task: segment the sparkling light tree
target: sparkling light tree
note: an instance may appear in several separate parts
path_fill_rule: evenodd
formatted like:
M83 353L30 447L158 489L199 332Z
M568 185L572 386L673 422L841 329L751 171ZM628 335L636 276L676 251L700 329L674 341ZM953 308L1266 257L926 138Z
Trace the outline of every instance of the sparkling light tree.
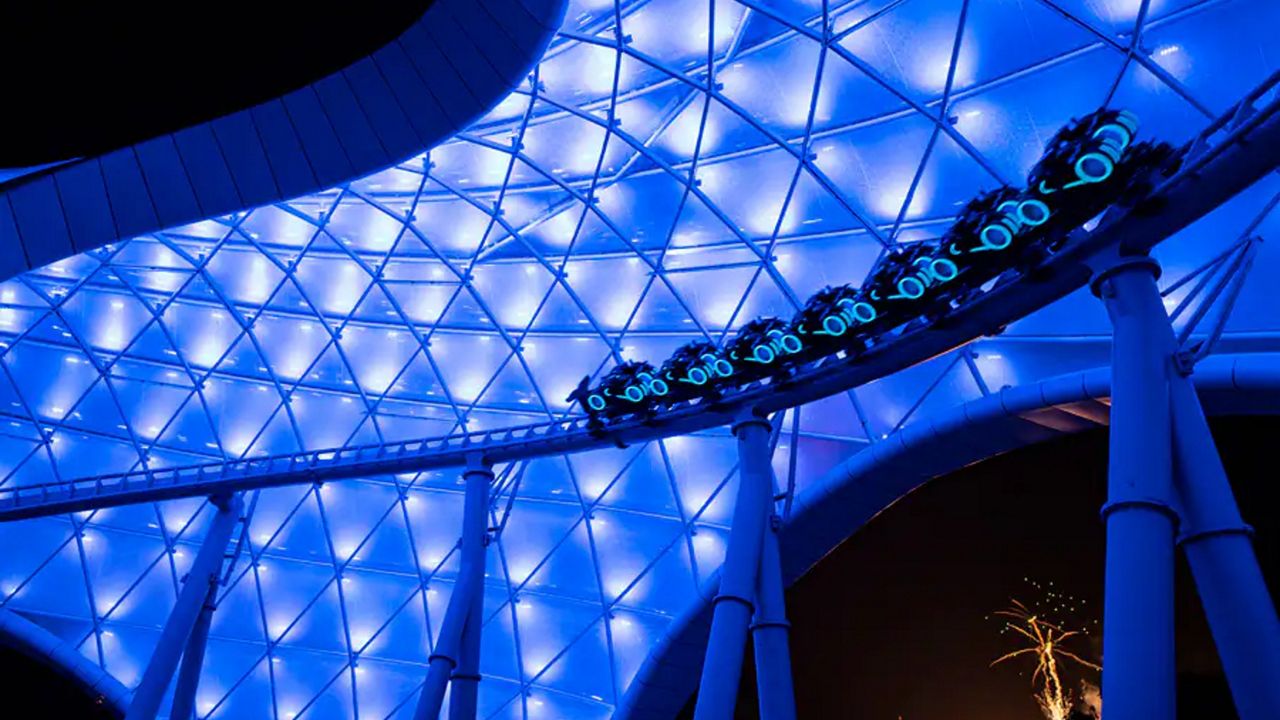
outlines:
M1015 599L1008 608L994 614L1003 621L1002 633L1009 632L1019 638L1023 646L996 659L992 666L1022 657L1034 658L1036 663L1032 676L1032 684L1038 688L1033 696L1047 720L1069 720L1077 703L1074 693L1063 684L1062 664L1073 664L1094 671L1100 671L1101 667L1063 646L1066 642L1083 635L1087 635L1087 630L1065 630L1063 622L1047 619L1052 611L1059 616L1074 612L1078 601L1071 597L1054 591L1046 591L1035 583L1030 583L1046 593L1045 599L1035 604L1035 610ZM1096 702L1088 702L1091 712L1096 717L1100 709ZM1089 696L1094 687L1084 682L1085 694Z

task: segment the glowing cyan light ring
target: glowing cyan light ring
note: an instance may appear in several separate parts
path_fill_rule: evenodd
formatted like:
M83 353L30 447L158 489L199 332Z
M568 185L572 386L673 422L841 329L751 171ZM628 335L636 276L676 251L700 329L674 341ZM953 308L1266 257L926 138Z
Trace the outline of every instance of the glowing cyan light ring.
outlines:
M700 386L706 384L710 378L709 374L701 368L694 367L689 369L687 378L680 378L679 381L689 383Z
M726 378L732 375L734 371L732 364L726 359L708 353L703 355L701 359L709 366L710 372L720 377Z
M656 396L664 396L668 394L670 390L669 385L661 378L656 378L652 375L648 373L644 373L639 376L643 384L643 387L647 392Z
M1005 249L1012 243L1013 237L1013 233L1006 227L1002 224L992 224L982 229L979 235L982 245L972 249L970 253L989 251L997 251ZM1003 236L1001 242L990 242L988 234L993 231L998 233Z
M876 319L877 313L874 307L868 303L860 301L854 301L848 298L844 298L836 304L848 307L844 312L860 323L868 323Z
M922 296L925 290L925 283L915 276L907 276L897 282L898 295L890 299L916 299ZM908 292L907 287L914 288Z
M944 258L932 258L928 264L928 271L934 279L940 282L946 282L951 280L958 276L959 272L958 266L951 260ZM939 267L947 268L948 275L944 276L944 273L939 271Z
M823 332L831 336L837 337L841 336L848 330L849 326L847 322L839 315L827 315L822 320Z
M1033 227L1041 225L1048 221L1051 217L1051 211L1047 204L1042 201L1034 199L1027 199L1018 203L1017 212L1018 219L1022 222ZM1037 221L1027 215L1026 210L1028 206L1035 207L1041 215Z
M1139 123L1137 115L1127 110L1120 110L1117 114L1115 122L1128 130L1131 136L1136 134Z
M1132 131L1126 127L1118 123L1109 123L1100 127L1092 134L1092 139L1100 139L1104 146L1111 146L1118 152L1123 152L1129 145L1132 139ZM1119 136L1119 140L1111 136L1113 130Z
M602 395L593 393L588 396L587 400L587 404L589 408L598 412L603 410L607 407L607 403Z
M1081 184L1101 183L1108 179L1114 171L1114 162L1110 157L1099 152L1090 152L1080 157L1073 166L1079 180L1064 187L1069 188ZM1086 171L1086 167L1092 159L1101 165L1103 169L1101 174L1092 174Z
M1115 146L1122 150L1128 147L1131 141L1132 137L1128 129L1118 124L1109 124L1101 127L1093 133L1092 138L1100 141L1105 144L1110 144Z
M803 348L802 341L795 335L777 330L769 331L769 335L775 338L774 341L785 354L798 354Z
M761 364L771 364L776 357L775 351L769 345L758 345L753 348L752 353L753 357L748 359Z

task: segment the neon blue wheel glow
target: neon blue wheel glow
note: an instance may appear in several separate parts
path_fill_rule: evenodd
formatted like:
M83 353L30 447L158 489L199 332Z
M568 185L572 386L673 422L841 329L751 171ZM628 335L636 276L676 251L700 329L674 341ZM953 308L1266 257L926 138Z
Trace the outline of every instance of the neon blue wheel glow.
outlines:
M1114 162L1105 155L1095 152L1091 152L1080 157L1076 162L1074 168L1077 175L1083 183L1101 183L1110 177L1114 170ZM1089 165L1093 166L1094 173L1089 171Z
M958 276L959 269L955 262L945 258L939 258L931 261L929 269L934 278L941 282L946 282L953 279ZM940 268L946 269L944 273Z
M874 307L867 302L852 302L851 312L854 319L861 323L868 323L876 319L877 313Z
M1111 123L1098 128L1092 135L1092 139L1100 139L1105 143L1116 140L1115 144L1122 150L1128 147L1132 140L1132 134L1129 129L1119 124Z
M982 229L979 235L979 237L983 244L969 252L994 251L998 251L1007 248L1011 243L1013 238L1013 234L1008 228L1001 224L993 224ZM997 237L997 241L993 242L990 237L993 235Z
M926 285L917 278L913 276L901 279L898 283L897 287L900 296L909 299L915 299L921 297L924 293ZM906 290L908 287L913 288L911 291Z
M1033 199L1027 199L1019 203L1017 210L1018 219L1024 223L1033 227L1041 225L1049 220L1051 216L1051 211L1047 204L1042 201ZM1027 213L1028 208L1034 209L1034 213Z

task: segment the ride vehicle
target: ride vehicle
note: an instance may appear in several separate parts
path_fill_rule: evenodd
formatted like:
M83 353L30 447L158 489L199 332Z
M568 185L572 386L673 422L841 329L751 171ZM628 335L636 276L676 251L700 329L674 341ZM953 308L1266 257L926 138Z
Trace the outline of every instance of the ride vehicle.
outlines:
M643 361L625 361L609 371L595 388L589 388L589 378L585 377L565 401L580 403L594 423L612 422L631 416L649 417L655 412L658 399L668 394L670 388L650 363Z
M978 195L967 204L954 224L937 240L899 244L879 259L860 289L850 285L828 286L813 295L789 323L774 316L752 320L723 347L699 340L680 348L656 373L648 363L623 363L605 376L593 391L585 378L571 397L584 405L594 427L632 416L651 417L655 412L693 399L718 400L726 390L764 378L785 379L803 364L843 351L846 357L854 356L900 327L902 332L940 320L984 292L990 282L1031 271L1062 246L1072 232L1114 205L1130 205L1147 196L1154 183L1176 172L1186 151L1161 142L1134 142L1138 118L1125 111L1102 109L1067 124L1056 133L1030 174L1026 191L1004 186Z
M756 319L744 325L726 346L724 356L738 368L739 383L743 383L768 377L785 377L800 358L796 357L803 351L803 342L791 329L790 323L774 316Z
M1072 121L1059 130L1047 145L1044 153L1028 175L1026 195L1045 203L1052 209L1051 217L1041 226L1049 250L1053 250L1064 241L1069 233L1116 203L1122 203L1144 194L1150 189L1150 178L1153 173L1171 174L1179 165L1182 152L1163 142L1134 142L1139 124L1136 116L1127 111L1104 108Z
M952 307L963 305L980 292L983 285L1011 268L1022 268L1043 236L1036 231L1050 219L1051 209L1043 201L1030 197L1011 187L1003 186L992 191L980 194L967 203L956 222L949 228L940 241L942 251L955 263L958 274L940 295Z
M925 316L930 304L939 294L944 285L956 279L959 274L959 266L947 256L940 240L907 243L882 256L872 270L865 285L869 302L877 303L883 317L877 326L883 330L890 330Z
M803 353L806 359L813 359L845 349L860 349L858 338L871 330L868 326L880 318L876 307L862 290L846 284L838 286L827 286L812 295L792 320L792 330L803 344Z
M710 400L718 399L724 382L733 378L736 368L722 353L720 348L711 342L703 340L691 342L681 347L660 367L658 375L667 385L669 392L661 401L668 406L698 398Z

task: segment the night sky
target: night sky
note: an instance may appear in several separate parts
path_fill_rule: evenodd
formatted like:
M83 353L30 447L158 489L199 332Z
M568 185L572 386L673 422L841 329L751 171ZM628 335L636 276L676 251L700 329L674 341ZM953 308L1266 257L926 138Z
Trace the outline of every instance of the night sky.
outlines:
M360 12L317 9L311 12L266 13L261 2L225 0L219 2L161 6L150 3L5 3L0 6L0 62L7 70L5 80L6 112L0 122L4 137L19 140L0 144L0 167L19 167L97 154L245 108L283 94L340 69L391 41L427 10L433 0L377 0L362 3Z
M110 720L114 715L106 706L98 703L96 697L91 697L82 686L61 676L51 669L28 658L15 650L0 646L0 696L6 697L6 707L42 708L40 712L24 716L63 720ZM15 717L6 710L2 717Z
M1101 431L1067 438L983 462L927 485L882 514L829 556L788 592L788 613L793 626L793 659L799 717L904 720L1039 720L1026 661L989 668L990 661L1017 646L988 616L1015 598L1030 602L1039 594L1024 578L1055 586L1084 601L1079 622L1101 621L1104 533L1097 513L1105 498L1106 434ZM1246 519L1257 528L1257 544L1275 597L1280 565L1280 525L1268 511L1276 502L1271 446L1280 422L1271 418L1239 418L1218 422L1214 428ZM1187 568L1179 567L1178 588L1180 718L1230 720L1235 716ZM738 718L755 718L753 676L745 674ZM1091 624L1095 639L1074 647L1094 661L1100 660L1100 626ZM1072 675L1098 681L1096 672Z

